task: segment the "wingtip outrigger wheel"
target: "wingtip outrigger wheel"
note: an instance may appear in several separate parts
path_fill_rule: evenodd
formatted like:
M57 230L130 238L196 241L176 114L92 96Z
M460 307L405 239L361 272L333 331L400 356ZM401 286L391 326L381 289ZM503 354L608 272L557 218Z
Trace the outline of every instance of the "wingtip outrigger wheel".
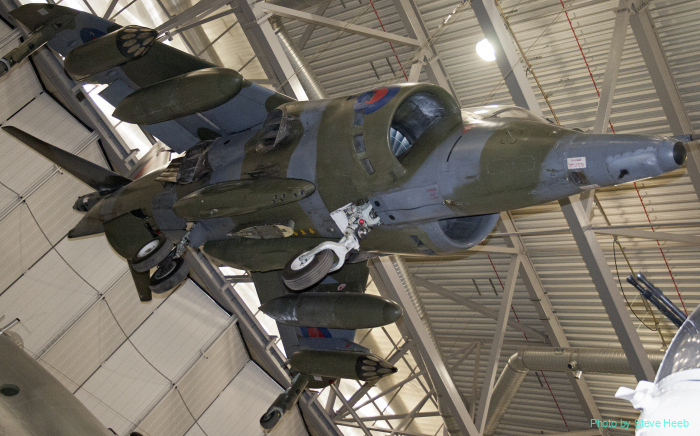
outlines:
M280 410L275 409L273 410L268 410L265 414L261 416L260 420L260 424L266 432L270 431L278 424L281 419L283 415Z
M311 376L303 373L297 373L292 379L292 383L291 387L279 395L265 413L260 417L260 424L266 433L269 433L280 421L285 414L291 410L298 401L305 388L307 387L311 379Z
M353 250L359 250L360 246L359 241L367 236L370 229L380 224L380 220L369 202L359 205L350 203L338 209L330 214L333 219L340 229L344 229L344 236L337 242L326 241L320 244L313 249L305 252L292 259L285 267L282 272L282 280L291 291L301 291L321 281L328 273L339 270L344 264L348 253ZM333 264L333 253L339 259Z

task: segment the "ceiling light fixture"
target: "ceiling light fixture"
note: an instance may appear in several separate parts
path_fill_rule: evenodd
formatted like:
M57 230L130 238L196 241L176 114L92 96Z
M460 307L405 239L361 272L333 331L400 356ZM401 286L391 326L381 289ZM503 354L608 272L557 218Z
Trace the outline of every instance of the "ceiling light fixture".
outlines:
M495 50L489 41L485 38L476 44L476 50L478 55L484 60L488 62L492 62L496 60Z

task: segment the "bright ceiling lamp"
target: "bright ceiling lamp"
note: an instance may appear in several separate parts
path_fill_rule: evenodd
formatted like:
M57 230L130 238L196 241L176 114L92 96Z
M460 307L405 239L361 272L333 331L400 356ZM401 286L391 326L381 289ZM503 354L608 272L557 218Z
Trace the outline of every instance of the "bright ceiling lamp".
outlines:
M495 51L493 47L489 41L485 38L476 44L476 50L478 55L484 60L488 62L496 61Z

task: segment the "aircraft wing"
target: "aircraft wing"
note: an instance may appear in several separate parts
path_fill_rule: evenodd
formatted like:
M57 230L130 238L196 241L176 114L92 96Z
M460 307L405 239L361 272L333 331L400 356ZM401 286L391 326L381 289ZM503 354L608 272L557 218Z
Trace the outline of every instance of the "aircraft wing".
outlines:
M277 322L280 335L287 357L300 349L358 351L369 353L369 350L354 343L355 330L321 328L314 326L296 327ZM369 270L366 262L354 264L348 264L337 272L329 275L320 283L309 290L309 292L352 292L363 293L366 288ZM279 270L263 273L250 272L261 303L261 305L272 299L290 293L283 284Z
M176 152L182 153L204 138L209 139L213 136L229 134L257 127L265 120L269 111L281 104L294 100L244 79L242 89L235 97L219 106L202 112L154 124L142 125L145 130L152 134ZM123 99L137 90L194 71L215 67L210 63L160 42L156 41L143 56L89 77L89 82L110 85L99 94L115 108ZM60 16L69 16L68 24L62 26L59 32L48 41L47 46L65 58L72 51L88 42L122 28L122 26L94 15L55 5L41 4L27 4L10 12L14 17L31 31L38 31L45 25Z

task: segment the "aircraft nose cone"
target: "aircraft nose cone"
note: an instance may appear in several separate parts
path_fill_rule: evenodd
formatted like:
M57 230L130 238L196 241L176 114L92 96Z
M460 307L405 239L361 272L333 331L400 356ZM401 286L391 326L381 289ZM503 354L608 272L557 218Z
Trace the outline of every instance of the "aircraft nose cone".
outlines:
M681 142L664 141L659 147L657 155L659 167L665 172L674 170L685 163L687 155L685 145Z
M674 144L672 151L673 157L674 162L679 166L684 164L686 160L687 152L685 147L680 141Z
M608 186L660 175L678 169L686 160L687 151L684 144L673 139L648 137L639 135L620 134L612 135L594 135L584 134L575 138L568 150L567 163L569 172L576 172L576 176L586 185Z
M393 302L387 301L383 308L383 317L384 321L388 324L397 321L402 315L402 309L397 303Z

